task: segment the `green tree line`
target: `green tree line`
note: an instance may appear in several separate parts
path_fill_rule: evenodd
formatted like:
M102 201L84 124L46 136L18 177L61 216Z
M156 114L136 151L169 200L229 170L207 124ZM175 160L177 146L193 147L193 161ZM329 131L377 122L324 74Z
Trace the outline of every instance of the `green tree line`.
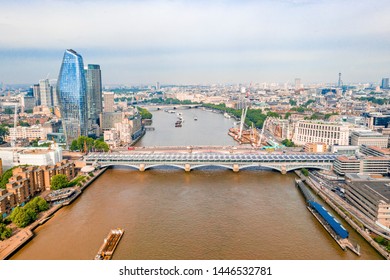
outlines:
M53 190L64 189L62 188L72 187L78 184L79 182L84 181L86 180L86 176L82 175L79 176L70 181L68 179L66 175L62 174L56 174L58 175L54 175L51 179L51 189ZM92 177L93 177L93 173L90 173L89 176Z
M39 197L36 197L33 199L24 206L22 207L18 206L11 212L10 217L11 221L17 226L23 228L27 226L36 220L38 216L38 213L47 210L49 207L48 203L43 198Z
M6 224L3 220L1 216L0 217L0 240L4 240L8 238L12 235L12 230L6 226Z
M268 117L272 117L281 118L281 115L275 112L269 111L266 114L262 113L262 109L248 109L245 121L245 125L249 126L253 123L256 128L262 128L265 120ZM214 104L209 104L207 103L202 105L202 106L213 109L228 113L238 119L241 117L242 110L239 110L227 107L224 103L216 105Z
M144 119L152 119L153 116L152 113L150 113L147 109L139 107L137 107L138 110L143 120Z
M95 139L85 136L81 136L77 139L72 141L70 148L71 151L82 151L86 152L93 151L102 151L106 152L110 149L109 148L108 144L106 143L101 139Z

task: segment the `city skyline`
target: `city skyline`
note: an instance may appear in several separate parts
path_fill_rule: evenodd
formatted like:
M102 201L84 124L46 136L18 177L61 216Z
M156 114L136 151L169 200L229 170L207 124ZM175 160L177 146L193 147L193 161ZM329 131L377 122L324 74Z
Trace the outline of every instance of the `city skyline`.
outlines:
M7 84L35 83L47 76L54 79L58 76L62 55L65 49L71 48L82 54L86 62L99 64L104 73L103 84L155 84L156 80L164 84L172 83L191 84L207 83L270 82L293 83L295 78L301 78L303 84L319 82L337 83L339 71L345 84L356 82L375 82L379 84L382 78L390 76L388 49L390 41L387 35L390 28L389 8L386 1L324 1L305 0L255 1L215 1L211 3L204 1L165 1L161 0L139 1L113 1L108 5L103 1L49 1L39 0L32 3L23 0L16 3L1 2L3 16L0 20L0 35L3 41L0 47L0 81Z

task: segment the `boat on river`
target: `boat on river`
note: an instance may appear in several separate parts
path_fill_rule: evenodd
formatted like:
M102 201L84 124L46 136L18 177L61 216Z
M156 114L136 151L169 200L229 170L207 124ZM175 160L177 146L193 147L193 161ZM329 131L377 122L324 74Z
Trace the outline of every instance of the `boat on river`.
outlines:
M95 257L95 260L110 260L118 244L124 233L124 229L120 228L116 228L118 229L111 229L108 235L104 240L103 243Z

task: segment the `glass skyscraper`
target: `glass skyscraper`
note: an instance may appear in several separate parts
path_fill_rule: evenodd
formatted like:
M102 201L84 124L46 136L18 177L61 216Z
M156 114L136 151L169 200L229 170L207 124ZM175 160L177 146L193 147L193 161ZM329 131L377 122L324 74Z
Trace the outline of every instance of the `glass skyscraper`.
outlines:
M92 64L88 64L88 67L84 70L86 71L87 93L88 117L90 126L98 124L99 115L102 113L102 90L101 71L99 65Z
M60 109L63 127L67 145L69 146L73 140L82 135L86 136L88 129L87 107L86 84L83 57L73 50L69 49L65 51L57 83L57 93Z

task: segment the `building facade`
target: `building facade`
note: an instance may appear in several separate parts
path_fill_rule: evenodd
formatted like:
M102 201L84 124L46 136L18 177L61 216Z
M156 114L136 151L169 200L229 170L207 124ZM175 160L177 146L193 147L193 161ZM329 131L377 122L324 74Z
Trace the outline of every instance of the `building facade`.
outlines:
M353 131L351 134L351 145L356 146L366 145L367 146L376 146L382 148L387 148L388 144L388 136L386 135L382 135L381 133L372 131Z
M102 112L102 85L100 65L89 64L85 71L86 73L87 95L88 118L90 127L99 123L98 121L99 117Z
M389 78L382 78L381 87L383 89L388 89L389 87Z
M304 147L304 151L307 153L324 153L328 151L328 146L326 144L322 143L307 143Z
M57 84L57 91L63 127L67 145L70 145L72 141L82 135L86 136L88 129L87 99L86 90L86 83L83 59L78 53L73 50L69 49L65 51L58 79Z
M303 120L299 121L295 124L293 136L292 141L297 145L304 145L307 143L323 143L327 145L349 145L349 129L347 125L340 123L335 123L320 121L313 121Z
M52 107L53 105L53 91L48 79L43 79L39 81L40 99L41 105L47 106L48 107Z
M18 126L14 128L13 127L9 128L9 134L7 137L7 141L9 141L12 139L28 139L28 141L33 141L31 140L38 139L45 140L46 138L46 130L40 125L35 125L31 126L27 126L29 127L22 126Z
M335 159L333 166L333 170L340 175L345 175L349 173L377 174L387 175L389 171L390 157L374 157L372 156L363 158L349 157L345 156L341 156Z
M114 112L114 93L112 92L105 92L104 95L104 112Z
M368 176L363 176L354 174L350 174L346 176L347 189L346 187L346 197L351 204L361 211L364 215L384 228L390 229L390 179L374 179Z
M119 145L128 145L130 144L144 133L144 128L142 125L142 119L137 109L134 109L130 112L124 112L120 113L121 117L119 121L112 118L113 123L109 124L104 124L108 126L107 127L104 132L104 139L111 147L115 147ZM104 113L104 115L109 114L109 115L114 114L116 115L118 113Z

